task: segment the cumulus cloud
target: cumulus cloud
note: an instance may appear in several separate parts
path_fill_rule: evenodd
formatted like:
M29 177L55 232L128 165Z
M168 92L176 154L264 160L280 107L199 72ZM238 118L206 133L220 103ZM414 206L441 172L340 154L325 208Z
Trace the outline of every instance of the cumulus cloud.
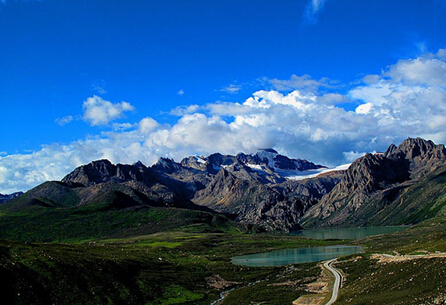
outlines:
M139 132L144 135L145 135L149 134L159 126L158 122L157 122L153 119L148 117L143 119L139 122Z
M108 125L112 121L116 119L121 118L125 112L134 110L134 107L130 103L124 102L114 104L109 101L104 100L100 97L96 95L88 98L83 104L83 119L87 122L92 126Z
M437 52L436 56L441 59L444 60L446 60L446 49L441 49Z
M309 24L314 24L318 22L317 18L320 12L324 7L325 3L329 0L309 0L306 6L304 13L304 21Z
M351 87L347 93L325 92L331 88L325 86L323 92L310 85L304 85L289 92L268 89L254 92L251 97L239 102L216 102L202 106L192 105L179 108L171 112L179 117L174 124L162 124L149 116L137 122L114 124L109 132L64 145L47 145L34 153L0 156L0 192L7 193L19 190L26 190L46 180L60 179L75 167L104 157L115 163L132 163L139 160L150 166L160 157L168 157L177 160L192 154L207 155L218 151L224 154L252 153L260 148L271 147L294 158L304 158L320 164L332 166L351 162L365 152L383 151L392 143L398 144L408 136L421 136L439 143L446 143L446 89L441 77L445 62L440 51L435 54L428 54L412 59L401 60L385 69L382 73L365 78ZM92 124L106 124L134 108L126 102L113 104L95 96L84 102L84 118ZM346 101L356 103L356 108L350 111L343 106ZM321 82L306 76L298 80L310 83Z
M419 58L407 60L400 60L397 64L392 66L385 74L385 76L389 76L394 83L402 83L408 85L418 85L441 86L446 86L446 62L440 58L420 57Z

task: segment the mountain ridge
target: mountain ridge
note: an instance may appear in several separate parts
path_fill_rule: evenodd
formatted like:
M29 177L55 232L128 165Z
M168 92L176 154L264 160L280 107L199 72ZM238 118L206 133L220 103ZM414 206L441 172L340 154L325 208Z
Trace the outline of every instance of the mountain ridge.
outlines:
M385 153L377 154L367 154L353 162L347 170L338 185L309 211L303 222L304 225L330 226L375 225L380 224L378 214L386 214L385 210L390 210L396 206L402 194L444 165L446 160L446 150L443 144L436 145L432 142L419 138L408 138L398 146L391 144ZM403 221L399 221L405 224L410 224ZM370 210L371 206L375 208Z
M280 173L288 171L303 171L309 169L324 169L325 167L306 160L288 158L271 149L266 149L252 155L241 153L234 156L215 153L207 157L191 156L176 162L172 159L161 158L154 165L147 167L140 161L131 165L113 164L108 160L99 160L80 166L67 175L59 182L48 182L32 189L11 204L15 204L15 210L31 205L51 208L72 207L104 203L110 208L169 207L208 211L229 215L247 227L254 226L268 231L277 230L286 231L299 229L298 220L311 205L338 182L339 175L325 176L322 184L307 184L303 182L290 180ZM293 194L297 189L302 190L297 199Z
M0 192L0 204L6 202L10 200L18 197L24 194L22 193L24 192L14 192L16 193L8 194L1 194Z
M166 158L160 158L156 164L149 167L138 161L132 165L114 164L107 160L98 160L78 167L60 181L47 182L10 201L11 209L17 211L28 206L40 206L48 208L77 207L102 204L107 209L119 210L157 208L174 208L217 213L228 216L246 227L254 227L258 230L286 232L311 227L413 224L443 212L446 201L442 196L446 190L444 178L446 174L446 150L443 144L437 145L430 141L419 138L408 138L398 146L391 144L384 153L367 154L356 160L345 170L324 172L315 177L299 180L290 178L287 173L303 172L308 169L324 171L325 167L306 160L288 158L271 149L264 149L255 154L224 155L217 153L206 156L192 156L184 158L179 162ZM417 200L421 196L425 201Z

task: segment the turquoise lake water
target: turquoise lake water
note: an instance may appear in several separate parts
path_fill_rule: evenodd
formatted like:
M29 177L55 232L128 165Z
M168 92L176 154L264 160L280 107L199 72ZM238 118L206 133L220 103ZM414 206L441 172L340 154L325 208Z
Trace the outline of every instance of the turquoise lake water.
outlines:
M308 237L314 239L358 239L370 236L384 234L388 234L405 230L409 227L405 226L384 226L382 227L366 227L344 228L333 228L313 229L297 231L290 234L294 235L298 235Z
M240 256L232 258L232 264L254 267L265 267L280 266L290 264L313 262L329 260L335 258L362 252L362 247L358 246L346 246L341 245L337 246L311 247L305 248L301 248L278 250L276 251Z
M241 265L253 267L268 267L292 264L323 261L343 256L359 253L363 251L362 247L358 246L353 246L337 245L335 246L310 247L280 250L241 256L233 257L231 262L237 265ZM292 235L299 235L315 239L358 239L373 235L388 234L404 230L409 227L396 226L391 227L368 227L346 228L337 228L315 229L293 232Z

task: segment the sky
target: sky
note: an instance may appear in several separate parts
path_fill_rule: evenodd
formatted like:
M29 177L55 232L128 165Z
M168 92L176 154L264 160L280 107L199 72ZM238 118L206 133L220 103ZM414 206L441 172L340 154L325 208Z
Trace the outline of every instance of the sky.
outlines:
M446 143L446 0L178 0L0 0L0 194L25 191L47 180L59 180L78 166L104 158L116 163L132 164L139 160L149 166L163 156L178 161L189 155L253 153L262 148L273 148L289 157L305 159L330 167L351 162L365 153L383 151L392 143L398 144L407 137L422 137L438 143Z

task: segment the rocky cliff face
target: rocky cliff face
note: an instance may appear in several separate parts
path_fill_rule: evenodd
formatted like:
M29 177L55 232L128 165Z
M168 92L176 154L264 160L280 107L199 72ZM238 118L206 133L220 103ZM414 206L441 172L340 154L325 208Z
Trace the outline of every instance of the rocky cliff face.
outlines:
M343 176L339 184L305 215L304 224L308 226L340 226L382 224L383 215L389 214L384 210L392 208L393 204L405 189L419 182L445 163L446 159L446 151L444 145L436 145L432 142L418 138L416 139L409 138L401 143L398 147L392 144L384 154L368 154L352 163Z
M162 158L150 168L139 162L132 165L113 164L107 160L100 160L78 167L59 182L48 182L29 191L26 195L27 200L20 201L52 207L59 207L106 203L112 208L125 208L143 206L164 206L194 209L212 210L232 215L241 222L268 230L291 230L299 228L298 222L305 212L325 194L330 191L339 180L339 175L324 177L323 182L316 179L311 183L304 181L289 181L282 173L300 171L310 169L318 169L323 167L305 160L291 159L271 149L266 149L252 155L240 154L233 156L216 153L207 157L199 156L192 156L177 162L171 159Z
M320 198L331 190L340 180L341 173L336 173L315 178L298 181L287 180L283 182L274 184L270 183L262 183L262 180L248 179L243 175L237 175L238 170L235 173L222 168L218 173L206 187L198 192L193 199L195 203L206 206L217 211L237 215L237 219L242 222L250 224L256 224L268 230L279 230L286 231L295 230L300 228L299 222L308 209L320 200Z

